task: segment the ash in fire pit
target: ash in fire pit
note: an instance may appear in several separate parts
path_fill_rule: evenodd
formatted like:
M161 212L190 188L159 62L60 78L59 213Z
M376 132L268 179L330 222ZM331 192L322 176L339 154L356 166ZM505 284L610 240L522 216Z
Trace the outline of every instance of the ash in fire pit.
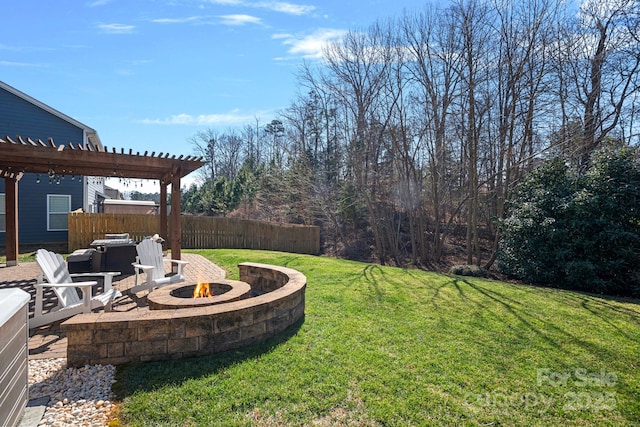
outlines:
M149 294L148 299L149 309L154 310L190 308L218 304L244 299L249 297L251 292L251 287L248 283L234 280L221 279L208 284L212 296L204 297L194 298L194 290L198 284L175 284L162 287L155 290Z

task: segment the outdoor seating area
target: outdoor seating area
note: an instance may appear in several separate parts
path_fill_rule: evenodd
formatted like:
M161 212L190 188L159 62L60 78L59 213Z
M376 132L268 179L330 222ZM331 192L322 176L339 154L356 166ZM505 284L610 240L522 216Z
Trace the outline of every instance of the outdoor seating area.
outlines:
M212 301L217 298L203 298L203 306L180 307L150 311L149 288L135 284L144 274L139 277L112 272L70 274L61 255L41 249L35 255L36 262L28 262L12 267L0 267L3 271L0 289L20 289L30 294L29 311L29 359L67 358L70 366L88 363L108 363L115 364L137 360L142 361L218 352L267 338L285 329L304 315L304 292L307 278L294 270L269 265L245 263L240 265L240 281L225 280L225 271L201 256L194 254L183 254L184 259L179 265L189 264L189 268L180 271L180 280L193 284L200 283L203 279L213 284L241 284L252 290L253 297L249 299L249 292L238 298L225 298L207 306L206 300ZM71 277L80 277L83 282L72 282ZM202 325L208 322L211 326L203 329ZM85 281L90 275L97 280ZM82 290L82 299L76 289Z
M156 236L142 240L136 247L136 262L132 264L135 272L135 285L131 292L137 292L141 290L145 290L149 293L159 287L184 281L184 267L189 262L181 260L171 259L163 257L163 252L162 245ZM172 267L169 273L165 273L165 264L169 263ZM141 282L141 274L145 274L144 282Z
M126 363L176 359L213 354L242 347L269 339L284 331L304 317L305 303L306 277L301 273L290 268L274 265L244 262L239 264L239 279L257 292L256 296L222 302L213 297L203 298L205 305L177 307L150 310L150 306L142 310L125 312L117 311L82 314L74 317L60 325L67 336L67 365L77 367L100 364L120 365ZM181 297L190 302L195 299L191 294ZM214 284L218 280L213 278L203 279ZM225 280L219 280L224 284L230 284ZM160 292L162 288L151 293Z
M104 307L105 311L110 311L114 300L123 295L120 291L112 287L113 278L122 274L118 272L107 272L69 273L67 264L61 255L44 249L40 249L36 252L35 259L42 273L37 276L35 303L33 317L29 322L29 328L32 329L50 323L67 318L80 313L90 313L92 309ZM56 296L57 305L45 312L44 289L49 287ZM101 277L102 292L93 295L93 287L98 286L98 281L94 280L90 281L74 282L72 278L87 278L90 277ZM78 295L77 289L81 290L82 298Z
M67 344L66 334L61 330L61 324L70 317L62 318L30 328L29 351L29 357L34 359L57 358L66 358ZM0 270L2 277L0 281L0 289L20 289L30 294L29 311L29 317L32 322L36 308L36 299L38 284L38 276L43 273L36 262L24 262L19 265L10 267L0 266ZM131 293L130 289L135 285L135 275L126 276L113 276L112 289L121 294L113 299L111 310L115 313L128 313L143 312L148 309L146 294ZM192 254L183 254L183 259L189 262L191 269L185 269L184 276L187 281L198 281L197 275L203 275L213 280L224 277L225 272L217 266L201 256ZM47 310L57 305L57 297L51 287L43 285L42 290L41 304ZM98 278L97 285L93 285L93 289L99 292L103 287L103 280Z

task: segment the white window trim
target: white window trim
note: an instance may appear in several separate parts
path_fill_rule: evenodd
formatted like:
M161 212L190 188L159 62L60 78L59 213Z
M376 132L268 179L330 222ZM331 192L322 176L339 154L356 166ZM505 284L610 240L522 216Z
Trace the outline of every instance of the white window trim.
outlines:
M5 218L4 225L5 223L4 230L1 226L0 229L0 233L5 233L6 231L6 194L4 193L0 193L0 198L1 196L4 200L5 210L0 212L0 215L4 217Z
M60 229L52 229L50 223L50 218L51 214L61 214L66 212L50 212L50 203L51 197L63 197L67 198L68 202L68 207L66 213L71 212L71 195L61 194L47 194L47 231L68 231L68 223L66 228Z

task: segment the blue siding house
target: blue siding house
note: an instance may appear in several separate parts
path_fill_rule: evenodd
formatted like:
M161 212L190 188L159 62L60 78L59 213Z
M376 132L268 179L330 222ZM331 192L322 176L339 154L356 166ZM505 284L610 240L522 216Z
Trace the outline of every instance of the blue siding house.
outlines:
M100 197L104 198L104 189L95 186L102 183L100 179L70 176L55 176L51 179L48 175L24 174L18 185L18 207L19 211L18 230L20 244L39 245L43 246L64 244L68 241L67 213L81 208L86 212L93 212ZM25 140L29 138L46 142L51 137L58 146L69 143L90 144L98 148L103 147L96 131L20 91L0 81L0 137L8 137L16 140L18 136ZM5 193L5 180L0 178L0 245L6 248Z

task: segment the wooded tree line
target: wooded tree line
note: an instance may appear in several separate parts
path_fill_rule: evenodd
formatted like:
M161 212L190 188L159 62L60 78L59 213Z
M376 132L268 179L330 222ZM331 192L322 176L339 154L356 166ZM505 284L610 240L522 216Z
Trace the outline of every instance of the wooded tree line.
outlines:
M258 122L224 132L210 129L193 136L194 145L207 161L204 184L190 188L183 196L184 212L241 215L252 218L320 225L325 249L349 258L373 258L382 263L430 265L443 261L452 240L462 241L467 264L491 265L500 240L499 220L506 217L506 205L520 181L541 162L558 157L577 171L587 170L592 153L607 145L639 145L639 127L635 120L640 104L640 3L636 0L585 0L579 7L560 0L454 0L445 6L427 5L423 10L407 11L398 18L381 20L364 29L354 29L325 48L323 62L304 64L299 73L299 96L276 119L266 124Z

